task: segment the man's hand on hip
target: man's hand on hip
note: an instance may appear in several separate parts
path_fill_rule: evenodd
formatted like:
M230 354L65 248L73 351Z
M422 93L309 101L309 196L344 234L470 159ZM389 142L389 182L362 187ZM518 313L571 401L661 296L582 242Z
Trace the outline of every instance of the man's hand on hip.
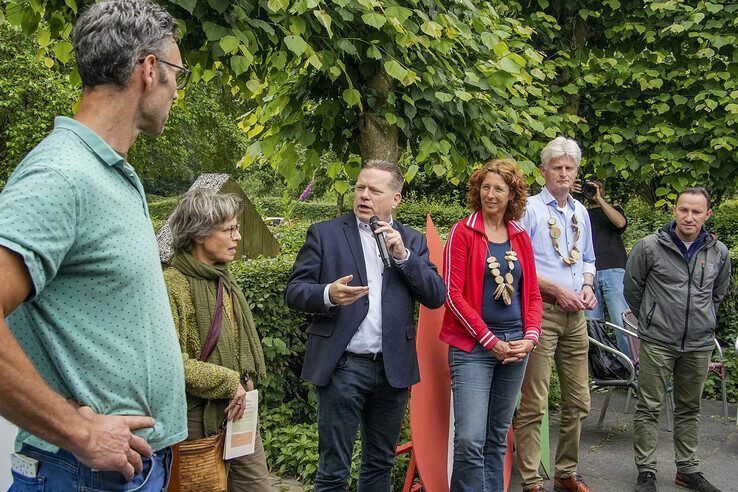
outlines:
M129 482L136 473L140 473L143 469L142 456L149 458L152 454L152 449L144 439L132 433L133 430L152 427L156 424L153 418L145 416L103 415L96 413L89 406L82 406L77 411L82 417L87 436L82 443L74 444L70 450L80 461L96 470L107 471L117 471L122 473Z
M342 305L347 305L351 304L360 298L367 295L369 292L369 286L349 286L348 283L353 279L353 275L348 275L343 277L342 277L330 284L328 293L329 299L333 304Z

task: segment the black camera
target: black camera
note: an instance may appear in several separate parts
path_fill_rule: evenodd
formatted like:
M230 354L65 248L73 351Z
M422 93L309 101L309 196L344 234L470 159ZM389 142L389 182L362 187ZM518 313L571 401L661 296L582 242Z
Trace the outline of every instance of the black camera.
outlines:
M594 183L586 179L582 179L581 184L582 195L589 200L593 200L597 194L599 188Z

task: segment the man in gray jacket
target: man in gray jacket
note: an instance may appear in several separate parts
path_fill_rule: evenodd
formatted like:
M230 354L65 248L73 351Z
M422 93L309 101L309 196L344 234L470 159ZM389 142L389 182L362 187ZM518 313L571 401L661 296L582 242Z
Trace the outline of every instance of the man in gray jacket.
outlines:
M696 491L719 492L699 471L699 462L696 457L700 418L700 400L714 343L717 310L729 287L731 266L727 247L708 233L702 225L712 214L709 194L703 187L685 188L679 196L673 210L675 220L654 234L648 236L636 243L627 262L623 292L632 311L639 318L640 358L638 399L634 416L634 438L635 460L639 472L636 491L641 492L656 492L656 451L658 444L657 423L668 382L673 375L675 405L674 442L677 471L675 483Z

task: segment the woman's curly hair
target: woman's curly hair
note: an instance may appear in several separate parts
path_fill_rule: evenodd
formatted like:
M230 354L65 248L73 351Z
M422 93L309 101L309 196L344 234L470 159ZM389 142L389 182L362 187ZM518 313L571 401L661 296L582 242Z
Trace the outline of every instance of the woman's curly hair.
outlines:
M528 186L521 169L513 159L491 159L483 164L481 168L474 171L470 176L468 182L467 204L475 211L481 210L482 206L480 195L480 189L483 181L488 173L494 173L501 176L510 189L510 200L504 215L504 221L519 220L524 215L528 193Z

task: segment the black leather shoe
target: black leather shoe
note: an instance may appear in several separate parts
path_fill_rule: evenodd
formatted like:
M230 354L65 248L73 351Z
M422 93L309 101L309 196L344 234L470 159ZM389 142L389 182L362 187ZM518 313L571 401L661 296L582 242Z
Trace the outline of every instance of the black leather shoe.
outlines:
M656 482L656 478L655 473L651 472L640 472L637 478L636 492L657 492Z
M698 492L722 492L703 477L702 472L688 473L681 473L677 471L675 479L676 484Z

